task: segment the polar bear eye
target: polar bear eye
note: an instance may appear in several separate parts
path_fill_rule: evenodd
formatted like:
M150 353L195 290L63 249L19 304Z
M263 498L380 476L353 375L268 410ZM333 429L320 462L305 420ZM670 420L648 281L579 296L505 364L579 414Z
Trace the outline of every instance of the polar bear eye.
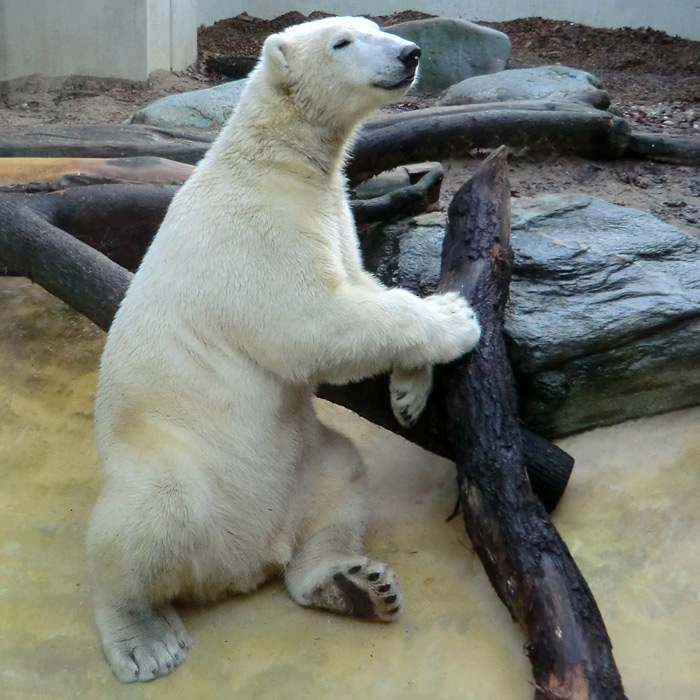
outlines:
M335 49L335 50L344 48L350 45L351 41L348 39L342 39L333 45L333 49Z

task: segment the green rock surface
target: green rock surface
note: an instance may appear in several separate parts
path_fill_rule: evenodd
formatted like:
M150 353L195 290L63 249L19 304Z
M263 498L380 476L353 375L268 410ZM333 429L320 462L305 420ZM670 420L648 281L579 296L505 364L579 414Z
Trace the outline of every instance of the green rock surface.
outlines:
M503 33L462 19L442 18L433 18L402 23L387 27L386 31L396 34L419 45L422 51L418 79L411 92L426 94L438 94L450 86L472 76L493 73L504 70L510 56L511 46L510 39Z
M519 383L522 416L529 426L549 437L558 437L598 426L700 404L700 241L689 234L646 213L579 194L554 194L513 200L512 239L515 257L509 307L505 327L512 361ZM436 289L445 214L428 214L375 231L363 242L367 265L388 284L404 286L427 295Z

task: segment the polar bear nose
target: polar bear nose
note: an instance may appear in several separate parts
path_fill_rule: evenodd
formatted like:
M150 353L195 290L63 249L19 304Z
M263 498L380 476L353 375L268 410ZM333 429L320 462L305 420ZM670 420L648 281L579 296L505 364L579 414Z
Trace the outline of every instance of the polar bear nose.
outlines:
M415 67L421 54L421 48L415 44L409 44L400 52L399 59L408 67Z

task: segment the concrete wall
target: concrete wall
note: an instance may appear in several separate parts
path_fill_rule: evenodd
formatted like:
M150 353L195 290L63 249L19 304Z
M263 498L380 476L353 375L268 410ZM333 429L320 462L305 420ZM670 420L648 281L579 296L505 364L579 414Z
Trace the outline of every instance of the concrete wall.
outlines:
M181 70L196 60L197 0L0 0L0 80L7 80L36 73L51 76L77 74L143 80L155 69Z
M322 10L336 14L388 14L407 9L419 10L433 14L460 17L471 20L500 21L532 16L573 21L597 27L652 27L676 35L700 41L700 0L450 0L359 0L352 2L345 0L258 0L254 3L243 0L199 0L198 23L208 25L221 18L234 16L244 11L256 16L270 18L291 10L296 10L306 14L314 10Z
M0 0L0 82L37 73L49 76L63 76L75 74L143 80L155 69L181 70L196 60L196 27L245 11L261 17L273 17L293 9L307 14L317 9L337 14L388 14L408 8L467 19L493 21L533 16L568 20L601 27L650 26L672 34L700 40L700 0L648 0L636 2L625 0L473 0L466 2L447 0L259 0L254 3L244 0Z

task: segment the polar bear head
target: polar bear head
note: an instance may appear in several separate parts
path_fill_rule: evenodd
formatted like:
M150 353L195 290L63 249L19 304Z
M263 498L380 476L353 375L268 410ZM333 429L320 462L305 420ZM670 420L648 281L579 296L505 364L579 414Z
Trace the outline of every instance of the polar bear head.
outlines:
M290 97L306 118L313 122L322 122L337 127L350 126L375 109L398 99L405 93L416 77L420 50L416 44L382 30L376 23L361 17L331 17L294 26L278 34L271 35L265 43L258 69L267 82Z

